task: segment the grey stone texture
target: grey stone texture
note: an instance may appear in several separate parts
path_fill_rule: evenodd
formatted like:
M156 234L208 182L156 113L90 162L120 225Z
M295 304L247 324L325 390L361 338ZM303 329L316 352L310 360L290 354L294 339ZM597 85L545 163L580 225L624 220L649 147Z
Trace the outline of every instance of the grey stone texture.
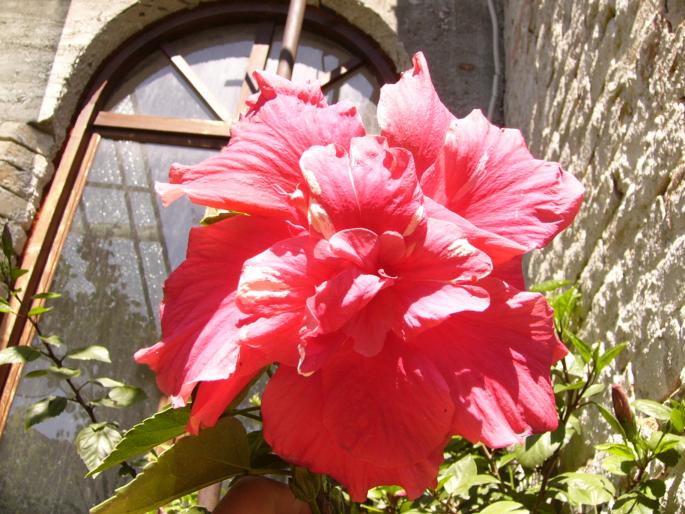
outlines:
M631 0L627 1L585 0L562 2L546 0L539 2L512 1L507 5L505 23L507 84L505 114L508 124L522 128L535 155L558 161L585 184L586 200L573 226L548 248L532 257L530 264L531 279L564 278L578 281L587 301L583 334L589 341L629 342L629 349L618 361L619 372L632 365L632 380L637 396L661 400L679 388L685 357L685 275L682 268L685 256L684 175L685 25L673 10L670 23L663 2Z
M574 224L546 249L531 256L528 272L532 282L561 277L578 282L585 298L582 336L589 342L604 341L608 346L627 341L628 347L605 379L625 383L636 397L663 400L682 387L685 346L685 161L685 2L644 0L611 1L607 0L543 1L509 0L505 7L506 87L504 110L507 124L522 129L534 155L559 162L583 182L586 189L585 201ZM685 502L682 465L673 476L663 512L680 512ZM602 421L595 422L576 458L588 458L591 441L605 437Z

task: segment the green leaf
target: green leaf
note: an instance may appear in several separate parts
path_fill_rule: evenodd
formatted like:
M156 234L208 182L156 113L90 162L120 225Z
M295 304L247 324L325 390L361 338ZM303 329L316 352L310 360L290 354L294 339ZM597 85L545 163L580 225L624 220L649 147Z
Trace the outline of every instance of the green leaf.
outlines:
M532 292L536 292L541 293L550 292L570 285L570 282L567 280L549 280L533 285L528 289Z
M616 433L620 434L627 441L627 436L624 429L619 422L614 416L614 415L601 405L595 402L591 402L599 411L602 416Z
M190 405L181 409L168 408L159 412L137 424L127 431L111 453L107 456L97 468L92 470L87 476L96 476L103 471L141 454L149 451L157 446L183 434L189 417Z
M596 368L597 372L599 372L615 360L618 355L627 347L627 343L623 342L613 347L608 350L603 354L597 358Z
M601 393L606 389L606 385L604 384L594 384L587 388L587 390L582 394L581 398L589 398L596 395Z
M568 499L574 506L585 505L599 505L607 502L613 499L615 493L615 489L612 483L605 476L591 474L572 472L557 475L553 480L566 486L566 495Z
M108 396L110 400L112 400L117 407L126 407L145 398L146 396L143 390L137 387L128 385L124 385L122 386L116 386L110 389Z
M562 339L566 342L570 342L576 351L583 361L586 364L592 361L592 351L590 346L583 340L574 333L567 329L562 330Z
M209 207L205 210L205 213L203 217L200 221L200 225L207 226L216 223L225 219L233 217L237 215L241 215L242 213L235 211L226 210Z
M293 475L289 482L289 486L295 497L307 503L314 501L318 495L322 484L321 475L313 473L307 469L302 467L295 467L293 471Z
M92 360L111 363L109 352L107 348L99 345L92 345L85 347L76 349L67 353L66 357L71 359L91 361Z
M54 292L43 292L45 293L40 293L33 295L33 299L54 299L59 298L62 296L60 293Z
M125 384L119 381L117 381L107 377L101 377L93 379L95 380L92 381L95 382L101 385L106 388L111 388L120 386L124 386Z
M653 432L647 442L647 446L654 451L655 454L663 453L683 445L685 442L685 438L684 436L667 433L665 434L659 431Z
M103 460L112 450L121 439L121 435L114 424L109 422L100 422L91 424L83 428L78 434L75 440L76 449L79 455L86 465L89 470L93 470L99 466Z
M637 464L633 458L628 458L619 455L611 454L604 458L601 464L604 469L613 474L620 476L625 476L629 475L631 471Z
M0 304L0 313L10 313L14 312L8 304L7 304L4 303Z
M633 449L629 446L625 444L615 443L605 443L603 444L599 444L595 446L596 449L610 454L619 456L630 459L634 459L637 457Z
M685 408L681 402L677 402L672 409L670 419L671 424L675 432L682 433L685 429Z
M570 439L573 434L572 430L568 435L564 426L562 425L556 431L527 437L524 445L520 446L517 455L517 459L523 467L531 469L540 465L550 457L551 457L558 448L566 444Z
M471 486L471 481L475 478L478 473L477 466L473 456L468 455L449 466L442 478L447 478L443 485L444 490L451 495L468 495L468 491Z
M1 241L2 239L2 249L5 256L9 261L14 255L14 251L11 232L8 224L6 223L3 227Z
M50 375L54 376L61 379L68 378L73 378L77 377L81 375L81 369L63 367L53 366L49 366L51 367L31 371L24 376L27 378L35 378Z
M670 421L672 409L658 402L644 399L634 401L634 405L635 409L651 417L664 421Z
M479 512L481 514L522 514L529 513L529 510L523 505L517 502L508 500L498 501L491 504L487 507Z
M647 497L654 500L657 500L664 496L666 492L666 486L664 480L655 479L644 482L640 488L642 493Z
M59 336L55 335L50 335L48 336L39 336L39 339L43 342L50 345L57 347L63 346L63 342Z
M25 269L13 268L12 267L10 274L10 278L14 281L15 281L29 271Z
M53 308L54 307L49 307L40 306L30 309L27 315L30 317L37 316L48 312L52 310Z
M227 417L219 420L215 427L203 430L198 436L191 436L180 439L173 447L162 453L157 461L152 463L131 482L115 491L116 495L90 510L92 514L143 514L162 506L174 499L249 470L249 446L244 427L234 418Z
M40 351L32 347L26 346L12 346L0 351L0 365L6 364L30 362L38 358L42 355Z
M25 417L25 428L28 428L45 420L57 416L63 412L67 404L67 399L63 397L50 396L28 407Z
M659 502L651 499L639 493L629 493L618 498L612 508L612 514L652 514L659 511Z
M565 384L554 384L554 393L558 393L571 390L577 390L583 387L585 383L582 379L574 382Z

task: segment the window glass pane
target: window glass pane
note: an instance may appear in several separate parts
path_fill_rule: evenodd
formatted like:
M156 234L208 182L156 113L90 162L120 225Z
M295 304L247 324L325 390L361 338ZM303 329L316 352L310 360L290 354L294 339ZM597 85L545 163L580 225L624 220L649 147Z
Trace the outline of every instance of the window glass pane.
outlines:
M170 117L201 119L217 119L205 105L180 74L174 69L169 60L161 51L155 51L132 70L113 96L107 102L104 110L125 114L141 114Z
M115 420L126 429L156 410L159 399L153 376L146 367L136 365L133 360L134 350L154 343L159 335L158 310L164 277L184 259L189 228L197 224L205 210L183 198L166 208L162 207L153 189L154 180L165 180L171 162L196 163L215 152L209 150L103 140L100 144L51 288L62 293L62 298L52 301L56 310L44 316L43 327L49 333L59 334L71 348L101 343L110 349L112 363L77 363L91 377L106 376L142 387L147 394L147 400L122 410L99 408L99 420ZM5 432L0 440L0 461L4 464L0 477L0 512L19 514L86 512L89 507L109 496L121 482L115 470L95 480L83 481L85 469L72 444L75 434L88 423L87 417L72 403L62 415L24 431L23 414L28 405L48 395L63 395L60 381L42 378L22 379L14 400ZM85 386L86 394L100 392L95 386ZM25 368L25 373L39 367L35 362Z
M376 79L366 68L354 72L348 79L347 77L327 91L326 98L329 103L334 103L343 100L351 101L357 108L363 121L367 132L371 134L379 134L380 130L377 119L377 105L379 92L379 88Z
M212 92L216 100L224 105L228 112L233 112L239 99L240 92L247 68L248 61L257 29L255 25L247 25L238 28L223 26L204 31L174 42L173 48L183 56L208 89Z
M303 32L300 41L298 48L296 61L293 71L292 79L296 81L315 80L319 78L321 74L332 71L349 59L351 54L333 42L313 34ZM275 34L267 63L266 70L276 74L279 56L282 46L283 29L281 27Z

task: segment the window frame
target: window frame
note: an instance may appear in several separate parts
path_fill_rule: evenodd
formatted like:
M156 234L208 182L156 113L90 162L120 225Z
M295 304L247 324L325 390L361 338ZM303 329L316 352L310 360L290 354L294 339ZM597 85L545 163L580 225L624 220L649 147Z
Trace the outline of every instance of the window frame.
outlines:
M103 110L106 101L126 74L119 70L127 70L158 48L171 52L164 44L175 39L213 26L257 22L260 26L248 63L248 71L259 68L259 59L265 63L274 38L275 26L284 23L288 8L287 3L234 1L200 6L193 10L170 15L152 24L125 42L106 59L94 75L85 91L70 131L63 145L54 174L37 213L21 261L21 267L30 271L16 282L27 298L39 291L49 290L72 221L84 189L89 170L101 139L127 140L219 149L227 143L231 123L201 87L194 83L183 68L183 61L167 54L176 68L191 84L198 95L222 120L193 120L134 115L123 115ZM339 44L357 56L333 71L324 82L324 91L365 65L381 84L397 80L398 74L393 63L370 37L330 10L307 5L304 17L303 30L323 36ZM14 301L12 305L18 315L5 315L0 326L0 350L8 346L31 345L35 331L25 316L28 310L43 301L37 300L19 305ZM0 367L0 438L4 430L15 392L21 378L22 364ZM251 91L244 80L241 95L241 103ZM263 40L271 25L268 44ZM256 53L257 44L263 45Z

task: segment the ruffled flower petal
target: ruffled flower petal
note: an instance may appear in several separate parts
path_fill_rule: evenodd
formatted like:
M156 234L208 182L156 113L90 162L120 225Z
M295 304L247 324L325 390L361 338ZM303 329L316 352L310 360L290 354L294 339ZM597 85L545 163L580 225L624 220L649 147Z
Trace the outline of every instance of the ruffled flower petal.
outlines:
M455 315L437 327L423 334L421 338L421 347L438 367L449 384L455 407L452 430L473 442L483 442L492 447L502 447L521 442L526 435L556 430L558 420L550 377L550 366L566 354L566 350L555 335L552 310L541 294L520 292L495 279L483 281L490 294L490 307L484 312L465 312Z
M425 57L420 51L413 58L413 69L404 72L396 84L384 85L381 90L377 113L382 135L387 138L390 146L405 148L412 152L414 159L417 173L420 177L435 160L443 144L446 131L454 117L441 102L433 86Z
M197 435L201 429L214 426L223 413L229 406L251 382L263 367L271 364L271 359L257 350L241 348L241 358L237 361L234 372L229 379L203 382L199 385L197 394L193 402L190 417L186 428L189 433Z
M406 150L388 147L384 139L375 135L351 140L349 154L340 146L315 147L304 153L299 163L310 193L310 201L308 217L312 229L327 238L336 232L352 228L366 228L378 234L388 231L395 231L406 236L412 234L424 219L422 203L423 199L411 156Z
M272 76L258 75L263 91L251 104L250 113L232 128L230 142L220 153L194 166L171 165L170 184L158 184L158 190L165 205L186 193L193 202L211 207L267 216L276 216L300 222L299 202L303 191L298 188L303 181L298 164L302 153L312 146L336 144L348 149L351 138L365 134L361 119L354 106L343 102L327 107L309 86L285 86L282 79L276 79Z
M501 129L491 124L480 111L475 110L466 117L452 122L445 138L445 143L433 166L422 175L421 182L425 194L479 227L507 238L530 250L544 246L558 233L569 225L579 209L583 195L583 187L573 176L563 171L557 163L534 159L528 150L520 131L512 129Z
M289 461L317 472L329 474L347 487L355 501L364 501L369 488L381 484L400 484L412 498L419 496L423 489L434 484L442 450L448 439L453 407L446 383L433 364L418 352L407 349L395 339L376 357L366 358L350 352L338 355L310 377L304 377L291 368L281 367L268 384L263 397L264 436L275 452Z
M162 332L161 342L135 353L137 363L146 364L157 374L157 384L162 391L173 397L175 405L182 405L188 398L197 382L226 379L233 373L240 356L238 341L238 323L242 315L235 303L235 293L243 262L278 240L289 236L289 229L286 223L266 218L237 216L206 227L191 229L187 259L170 275L165 284L161 318Z

